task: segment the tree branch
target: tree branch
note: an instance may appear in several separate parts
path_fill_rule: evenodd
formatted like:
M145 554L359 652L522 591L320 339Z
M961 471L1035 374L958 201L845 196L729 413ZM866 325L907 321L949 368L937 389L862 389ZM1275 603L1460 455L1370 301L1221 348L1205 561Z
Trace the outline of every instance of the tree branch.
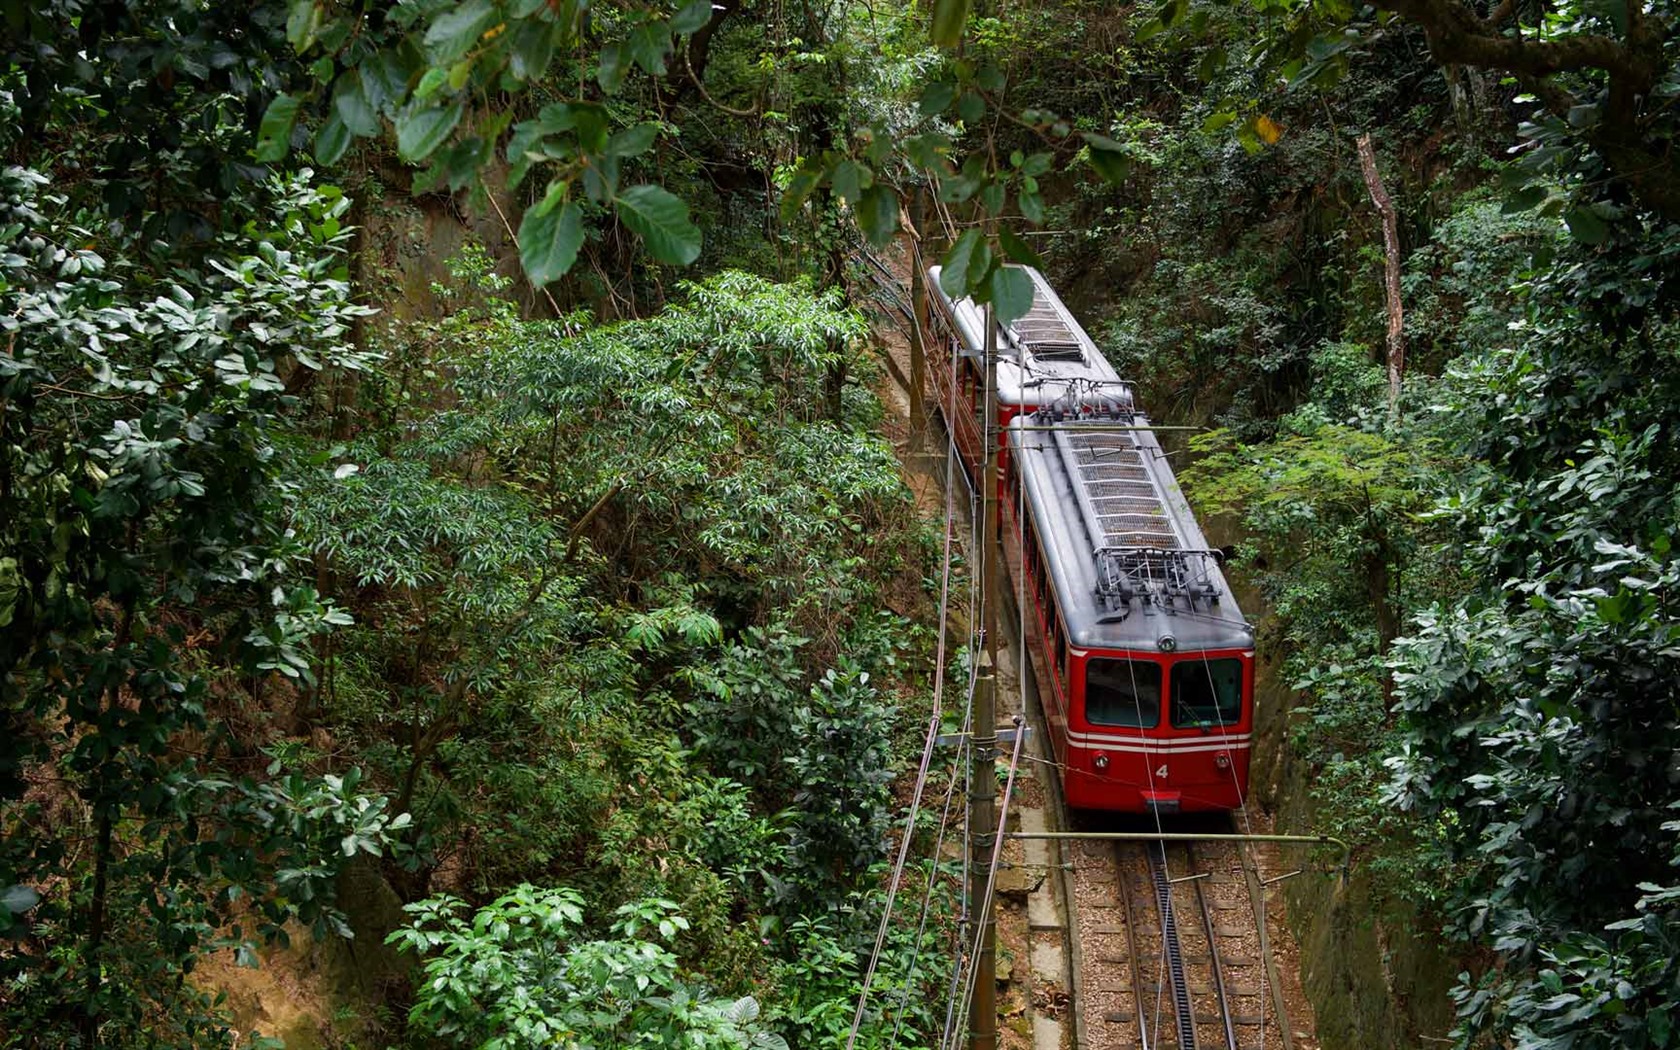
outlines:
M1385 249L1385 295L1387 310L1386 358L1389 389L1389 416L1391 423L1399 420L1399 404L1404 364L1403 310L1401 298L1401 264L1396 209L1382 181L1377 165L1370 133L1359 135L1356 143L1363 176L1372 200L1380 215Z
M1457 0L1387 0L1388 7L1422 27L1437 58L1441 62L1493 66L1538 76L1589 69L1631 73L1640 72L1640 64L1627 47L1615 39L1597 34L1585 34L1547 41L1536 41L1504 35Z

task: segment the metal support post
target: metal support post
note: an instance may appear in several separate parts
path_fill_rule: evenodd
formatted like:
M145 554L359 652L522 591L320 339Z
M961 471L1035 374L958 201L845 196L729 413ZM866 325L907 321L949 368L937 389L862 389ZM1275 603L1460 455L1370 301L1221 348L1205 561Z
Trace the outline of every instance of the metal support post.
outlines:
M982 538L984 586L980 597L982 608L981 624L985 649L992 668L998 667L998 621L999 597L1002 593L1001 562L999 555L999 494L1000 482L998 383L998 347L997 326L992 306L987 304L984 310L984 330L985 396L983 433L985 468L982 477L983 525ZM992 727L989 722L985 727L989 731Z
M978 954L973 961L974 977L969 1009L969 1050L996 1050L997 1038L996 983L995 975L996 945L995 911L991 897L993 856L998 834L996 807L996 760L998 755L996 732L996 682L994 665L983 655L976 679L972 704L973 747L970 783L969 818L970 873L969 888L969 914L979 926Z

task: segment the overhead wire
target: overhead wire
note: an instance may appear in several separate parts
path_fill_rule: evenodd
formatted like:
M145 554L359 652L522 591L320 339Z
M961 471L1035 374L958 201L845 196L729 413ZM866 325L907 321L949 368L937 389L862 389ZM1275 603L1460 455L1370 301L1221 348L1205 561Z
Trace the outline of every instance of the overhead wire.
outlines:
M894 1026L887 1045L888 1050L893 1050L897 1047L917 969L923 940L931 912L932 898L939 879L939 866L958 780L954 768L948 780L939 830L935 839L910 961L901 989Z
M964 907L967 924L977 932L975 949L959 957L959 971L966 971L967 979L960 982L953 980L952 999L947 1005L947 1025L941 1041L941 1046L963 1027L962 1018L966 1016L967 1005L972 996L976 968L975 959L979 949L979 937L983 936L989 907L989 899L977 909L965 896ZM985 542L983 515L975 514L971 503L971 542L969 549L973 554L973 570L970 575L982 609L992 591L992 583L988 574L989 552L983 546ZM985 425L980 430L980 447L977 451L984 458L990 458L996 437ZM993 384L995 370L987 366L982 391L982 405L990 405L996 394ZM954 401L958 360L959 340L952 338L952 370L950 390ZM995 483L991 477L981 477L971 492L971 501L984 494L987 486ZM988 887L994 885L998 853L995 848L986 880ZM972 850L965 850L965 885L972 885L973 871L967 867ZM965 828L965 841L972 842L977 830L970 825ZM960 1000L955 997L958 983L964 989ZM991 770L980 775L996 775ZM970 725L969 732L974 732L977 727ZM971 667L976 667L975 661L971 660ZM956 414L954 404L951 416ZM982 638L978 644L987 644ZM1000 836L996 845L1002 845ZM971 693L970 712L973 707Z
M930 911L946 834L949 826L956 785L967 754L972 707L965 702L963 722L947 777L947 788L938 832L933 845L929 873L925 884L922 905L909 966L903 983L893 1030L888 1044L889 1050L896 1048L903 1025ZM954 492L953 475L957 473L955 445L948 432L945 455L947 528L944 586L948 587L950 563L950 543L954 513ZM969 684L964 697L971 699L975 680L973 661L969 660ZM971 585L968 595L968 622L972 623L975 592ZM919 250L913 247L913 263L922 266ZM943 677L945 666L942 647L938 673ZM940 632L941 642L945 638L946 626L942 617ZM953 374L957 364L954 346L951 363Z
M947 997L945 1023L940 1042L942 1048L961 1030L975 979L975 951L959 952ZM970 485L970 543L967 547L972 554L971 591L975 602L984 603L991 592L991 582L988 576L989 553L983 549L982 518L975 508L991 478L985 477ZM947 391L954 402L946 412L951 450L956 453L957 409L954 403L957 389L960 342L953 331L951 341L951 370ZM989 899L979 907L965 895L961 928L972 928L983 937L990 905ZM970 652L971 685L969 719L965 724L964 740L972 744L972 693L978 670L978 645L985 642L971 638L977 647ZM988 367L982 393L982 404L989 404L996 394L992 387L993 370ZM981 427L979 452L989 456L996 435ZM995 883L998 853L995 847L986 881L989 888ZM972 850L964 850L964 884L972 885L972 871L969 866ZM972 841L976 829L969 825L965 830L965 841ZM1010 780L1013 784L1014 766L1012 762ZM1001 835L994 846L1001 846ZM972 792L970 782L964 785Z
M884 947L903 873L916 832L916 824L943 718L943 701L948 631L952 544L955 509L951 477L953 460L949 452L946 461L946 476L939 623L936 647L934 685L930 716L911 801L875 939L864 974L846 1044L847 1050L853 1050L866 1012L869 995ZM913 254L912 265L920 265L919 257ZM956 367L956 354L953 346L952 369ZM937 846L933 864L937 867ZM945 831L942 823L940 839ZM920 319L913 320L919 327Z
M1016 731L1001 804L998 813L998 832L994 836L992 853L988 863L987 889L976 915L983 917L991 911L996 893L996 878L1005 839L1000 830L1006 826L1022 749L1026 736L1024 732ZM967 1004L971 1003L979 968L974 963L982 948L986 925L983 918L977 918L974 924L975 930L974 940L969 953L968 975L962 1000L964 1005L958 1010L960 1020L966 1020ZM952 1046L955 1047L955 1033L959 1033L964 1026L959 1022L953 1034ZM994 769L986 771L983 775L996 775Z

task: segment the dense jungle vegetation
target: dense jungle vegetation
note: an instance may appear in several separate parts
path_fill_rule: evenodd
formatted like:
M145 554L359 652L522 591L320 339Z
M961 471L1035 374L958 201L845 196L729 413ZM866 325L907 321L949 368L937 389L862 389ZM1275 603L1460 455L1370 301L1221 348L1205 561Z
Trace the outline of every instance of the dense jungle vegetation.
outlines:
M1392 0L1380 8L1297 0L760 3L756 0L414 0L389 6L310 0L45 0L0 8L0 1043L16 1047L245 1046L299 1033L237 1030L209 961L292 965L304 930L341 996L312 1046L842 1046L884 908L885 868L930 704L941 540L911 502L884 430L858 258L917 226L949 288L1018 315L1027 288L1007 261L1043 264L1159 418L1211 428L1195 441L1192 498L1244 527L1241 559L1273 606L1263 637L1300 695L1289 745L1313 765L1321 825L1357 844L1357 861L1461 958L1459 1046L1669 1047L1680 984L1680 561L1680 297L1680 30L1670 1ZM907 888L931 917L891 922L857 1045L933 1046L946 1022L955 883L922 864ZM1394 202L1388 242L1372 187Z

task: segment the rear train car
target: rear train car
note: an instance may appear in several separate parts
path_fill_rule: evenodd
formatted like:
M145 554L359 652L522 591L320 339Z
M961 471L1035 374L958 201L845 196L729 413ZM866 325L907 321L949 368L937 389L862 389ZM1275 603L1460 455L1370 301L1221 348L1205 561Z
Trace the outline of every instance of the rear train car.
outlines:
M999 427L1007 427L1014 418L1050 404L1100 406L1130 398L1131 392L1039 271L1031 267L1018 267L1031 279L1034 297L1029 313L1012 323L998 326L998 377ZM986 453L981 441L985 410L985 309L968 299L952 300L939 285L940 266L927 270L934 340L929 349L927 366L948 430L971 479L978 478ZM1008 453L1000 430L1000 451Z

